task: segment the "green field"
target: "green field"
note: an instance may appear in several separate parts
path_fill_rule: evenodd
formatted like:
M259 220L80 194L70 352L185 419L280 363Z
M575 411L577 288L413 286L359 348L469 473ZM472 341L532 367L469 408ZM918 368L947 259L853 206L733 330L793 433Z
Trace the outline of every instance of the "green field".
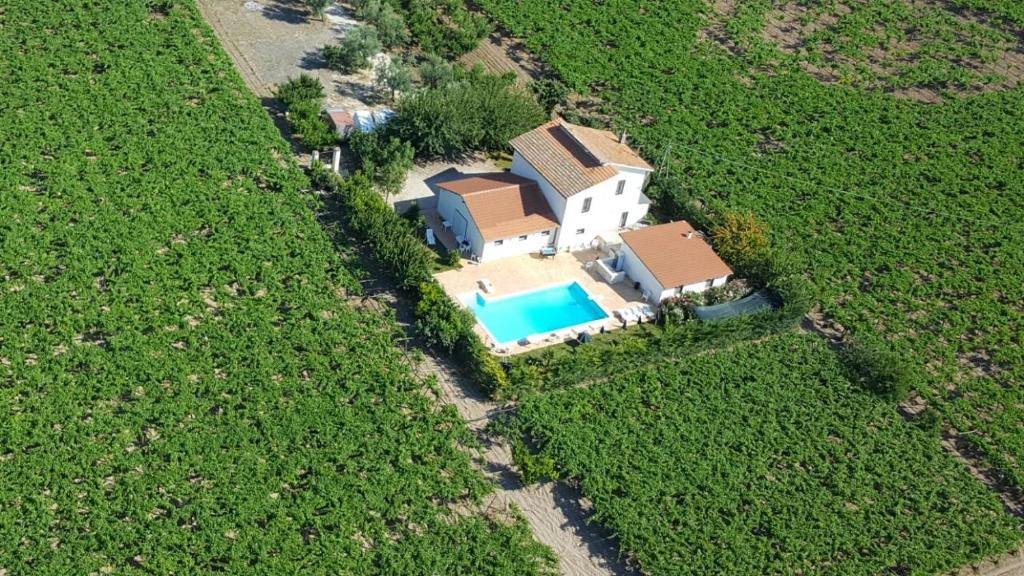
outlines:
M698 39L715 18L700 0L658 3L635 0L604 3L581 0L483 0L482 5L577 90L599 96L605 103L600 111L631 132L634 141L652 162L670 157L669 171L678 181L678 195L696 197L712 208L750 209L769 223L779 250L796 258L826 314L854 332L874 331L884 334L929 377L923 393L956 429L964 431L1019 483L1024 485L1024 348L1020 339L1024 331L1024 163L1024 91L1020 88L968 97L951 96L938 105L919 104L883 92L820 83L805 72L800 59L781 53L728 51L718 42ZM1020 18L1019 3L1008 0L961 2ZM754 15L764 15L770 2L752 2ZM745 22L747 32L762 24Z
M534 574L543 570L550 553L532 541L525 523L497 522L464 510L491 489L460 448L474 442L453 409L439 409L409 372L393 343L396 327L387 315L355 311L356 273L315 220L315 202L301 192L306 178L288 160L290 152L190 2L14 0L0 6L0 61L5 72L0 98L0 402L0 574L172 573L185 574Z
M514 424L559 466L562 477L578 483L595 508L594 518L614 531L622 545L646 573L664 575L745 574L931 574L1010 549L1019 538L1015 520L1004 514L998 501L942 451L933 435L903 421L890 406L843 378L834 354L815 336L788 335L695 357L671 367L629 371L600 384L526 397L518 407Z

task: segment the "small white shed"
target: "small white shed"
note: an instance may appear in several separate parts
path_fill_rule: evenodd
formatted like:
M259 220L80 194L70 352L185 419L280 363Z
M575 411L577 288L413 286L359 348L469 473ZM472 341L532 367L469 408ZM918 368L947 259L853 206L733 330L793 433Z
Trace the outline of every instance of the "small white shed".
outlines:
M676 295L688 292L702 292L710 288L724 285L733 271L715 252L699 233L685 220L621 233L624 271L629 278L638 284L649 301L657 303Z

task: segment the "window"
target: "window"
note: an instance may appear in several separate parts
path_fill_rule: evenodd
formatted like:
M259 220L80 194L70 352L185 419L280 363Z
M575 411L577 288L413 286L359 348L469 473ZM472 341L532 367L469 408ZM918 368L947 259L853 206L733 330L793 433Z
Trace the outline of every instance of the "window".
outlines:
M628 211L622 213L620 217L619 226L620 228L625 227L628 219L629 213Z
M504 240L497 240L493 242L495 246L499 246L503 245Z
M540 235L545 237L550 236L550 230L545 230L540 233Z
M517 238L519 238L519 241L526 241L528 237L527 235L521 235Z
M622 195L624 191L624 189L626 182L625 180L621 180L619 181L618 181L616 190L615 195Z
M589 212L591 207L592 199L593 198L585 198L583 203L582 212L585 213Z
M705 288L711 288L713 284L713 280L710 280L710 279L705 282Z
M576 234L578 235L582 235L585 233L585 229L584 228L580 228L576 230Z

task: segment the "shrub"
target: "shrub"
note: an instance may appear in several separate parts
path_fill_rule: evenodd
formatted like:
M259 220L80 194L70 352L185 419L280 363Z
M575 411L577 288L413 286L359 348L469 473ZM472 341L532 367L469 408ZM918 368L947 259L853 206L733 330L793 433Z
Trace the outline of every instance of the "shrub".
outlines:
M442 261L445 265L453 267L458 267L461 262L461 255L458 250L454 249L446 249L444 253Z
M549 113L557 109L566 107L568 103L569 89L566 85L556 78L544 78L531 83L530 87L539 104Z
M767 225L761 221L751 212L744 213L728 212L711 228L711 239L718 254L735 268L741 269L761 265L768 257L770 253L770 241Z
M311 163L307 171L312 187L317 190L333 192L337 191L337 179L334 173L320 161L316 161Z
M337 135L321 116L321 108L324 97L323 85L318 78L303 74L297 78L291 79L277 87L274 95L286 106L288 122L293 133L300 138L305 146L311 149L317 149L337 143Z
M309 102L301 102L293 105L288 112L288 119L293 132L300 138L305 146L311 149L317 149L332 145L337 142L337 134L326 122L320 113L320 105Z
M509 387L509 381L507 375L501 365L472 329L473 325L471 322L460 347L462 352L459 356L469 368L472 379L496 397L501 397Z
M308 102L314 102L319 104L325 97L324 88L319 78L303 73L296 78L292 78L277 87L274 93L276 98L288 109L297 103Z
M328 67L347 73L352 73L367 68L369 64L369 59L381 50L381 44L375 27L367 25L351 28L338 44L325 46L322 50L322 56Z
M547 455L531 453L521 440L517 439L512 441L511 446L513 460L519 469L522 481L526 485L542 482L558 480L559 476L554 459Z
M663 301L660 306L660 318L663 324L681 324L690 319L692 315L691 310L692 303L686 298L682 296L675 296Z
M911 364L888 343L877 336L864 334L848 340L843 346L840 357L847 372L848 378L885 399L898 402L904 400L918 382L918 376Z
M414 289L431 279L434 258L434 254L410 229L401 216L394 211L373 188L370 181L365 175L358 174L341 183L338 190L340 200L345 208L343 212L346 224L372 247L375 257L396 280L397 285L404 289Z
M331 2L331 0L302 0L302 3L308 7L316 16L322 20L324 19L324 11Z
M919 413L913 421L918 427L927 432L934 435L940 434L943 430L943 422L942 418L936 409L929 406Z

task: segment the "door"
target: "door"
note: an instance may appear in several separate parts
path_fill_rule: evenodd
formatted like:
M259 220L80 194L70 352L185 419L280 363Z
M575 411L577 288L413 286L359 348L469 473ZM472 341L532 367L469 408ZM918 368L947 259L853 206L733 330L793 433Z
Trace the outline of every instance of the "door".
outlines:
M626 223L628 219L629 212L627 211L622 213L620 219L619 223L619 227L622 228L626 226Z

